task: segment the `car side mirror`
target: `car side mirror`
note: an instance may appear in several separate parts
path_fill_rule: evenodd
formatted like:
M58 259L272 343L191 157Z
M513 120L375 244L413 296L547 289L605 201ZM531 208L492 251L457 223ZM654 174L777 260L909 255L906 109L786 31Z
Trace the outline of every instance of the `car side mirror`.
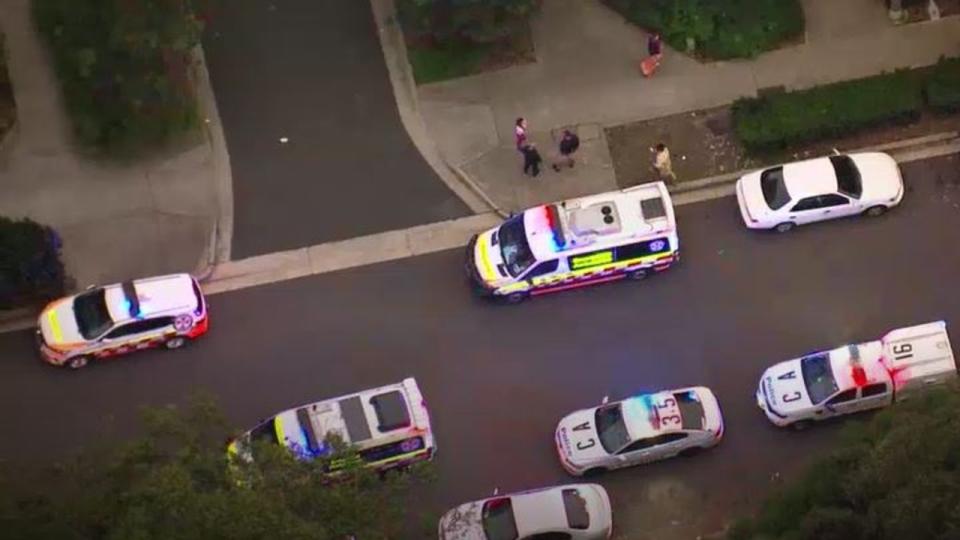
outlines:
M508 214L508 219L515 217L516 213L512 211L511 210Z
M602 399L601 403L602 405L606 405L609 401L609 396L604 396Z
M832 413L836 413L836 409L830 404L825 404L824 406L826 410Z

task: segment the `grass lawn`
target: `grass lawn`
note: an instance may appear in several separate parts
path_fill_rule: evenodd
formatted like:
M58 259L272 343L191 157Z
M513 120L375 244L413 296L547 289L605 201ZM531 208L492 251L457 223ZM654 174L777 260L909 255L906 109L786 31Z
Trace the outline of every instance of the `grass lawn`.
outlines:
M417 84L423 84L466 76L479 72L494 48L492 45L453 45L442 48L432 48L419 45L410 45L408 49L408 56Z

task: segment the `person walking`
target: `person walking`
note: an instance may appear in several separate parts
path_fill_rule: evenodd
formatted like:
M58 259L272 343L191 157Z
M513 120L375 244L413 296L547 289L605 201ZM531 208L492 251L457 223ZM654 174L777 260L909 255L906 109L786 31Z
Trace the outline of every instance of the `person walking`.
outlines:
M579 147L580 142L578 136L568 129L564 129L559 145L559 150L560 158L552 164L552 168L559 173L561 166L565 166L573 168L575 161L573 155Z
M655 32L649 36L647 44L648 53L648 57L641 62L640 67L642 74L646 77L651 76L659 67L662 57L662 39L659 33Z
M542 158L533 143L526 143L522 149L524 160L524 166L523 170L524 174L529 174L533 177L537 177L540 173L540 163L542 162Z
M652 149L655 153L654 162L653 166L656 171L658 176L658 180L667 182L672 184L676 183L677 178L672 169L672 163L669 149L663 143L659 143Z
M516 118L515 127L515 144L518 151L523 152L523 149L526 145L527 141L527 121L522 117Z

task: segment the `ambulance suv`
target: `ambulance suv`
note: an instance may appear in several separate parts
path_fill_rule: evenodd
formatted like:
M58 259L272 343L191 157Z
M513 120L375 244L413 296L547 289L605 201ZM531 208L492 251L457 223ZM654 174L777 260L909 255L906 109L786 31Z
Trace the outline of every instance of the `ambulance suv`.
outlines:
M610 192L534 207L510 218L498 227L474 236L467 247L466 272L478 293L516 304L530 296L625 278L639 280L668 268L679 259L679 243L672 201L665 185L661 181Z
M248 462L254 461L257 441L281 445L300 459L307 460L334 457L337 449L333 439L354 447L366 466L382 471L431 459L435 453L436 447L425 401L415 379L407 378L401 382L301 406L278 413L229 443L227 450L229 455ZM335 461L330 464L330 472L335 474L337 466Z
M187 273L141 279L100 287L93 287L79 294L57 300L46 306L39 317L36 338L41 357L50 364L78 369L87 365L91 359L103 359L139 350L161 346L174 350L208 331L208 314L205 300L197 281Z

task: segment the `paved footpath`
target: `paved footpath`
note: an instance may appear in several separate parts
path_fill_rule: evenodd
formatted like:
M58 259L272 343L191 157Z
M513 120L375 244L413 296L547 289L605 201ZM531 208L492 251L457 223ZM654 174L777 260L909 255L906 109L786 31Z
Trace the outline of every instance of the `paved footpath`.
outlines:
M637 63L645 54L646 34L597 0L549 0L532 22L537 62L420 87L416 98L428 132L437 142L441 155L454 167L463 171L501 208L513 210L581 194L617 189L614 173L603 132L604 127L724 105L765 88L780 87L790 90L867 76L889 70L933 64L941 55L960 56L960 16L924 23L896 26L889 20L883 2L875 0L803 0L807 31L802 44L768 52L753 60L702 63L668 48L662 68L649 80L638 75ZM557 175L548 170L538 181L522 176L512 133L516 117L528 118L532 140L542 148L554 148L556 132L567 126L579 130L585 143L577 169Z
M9 70L17 106L18 124L10 138L0 145L0 215L15 218L28 217L57 229L64 239L63 255L67 270L79 286L173 271L193 271L210 259L209 246L222 207L219 200L229 198L229 182L221 182L224 172L218 167L218 158L224 151L215 146L215 123L179 148L131 165L102 164L80 156L73 145L71 130L49 54L30 20L30 0L5 0L0 3L0 28L6 36ZM205 100L210 95L200 89Z

